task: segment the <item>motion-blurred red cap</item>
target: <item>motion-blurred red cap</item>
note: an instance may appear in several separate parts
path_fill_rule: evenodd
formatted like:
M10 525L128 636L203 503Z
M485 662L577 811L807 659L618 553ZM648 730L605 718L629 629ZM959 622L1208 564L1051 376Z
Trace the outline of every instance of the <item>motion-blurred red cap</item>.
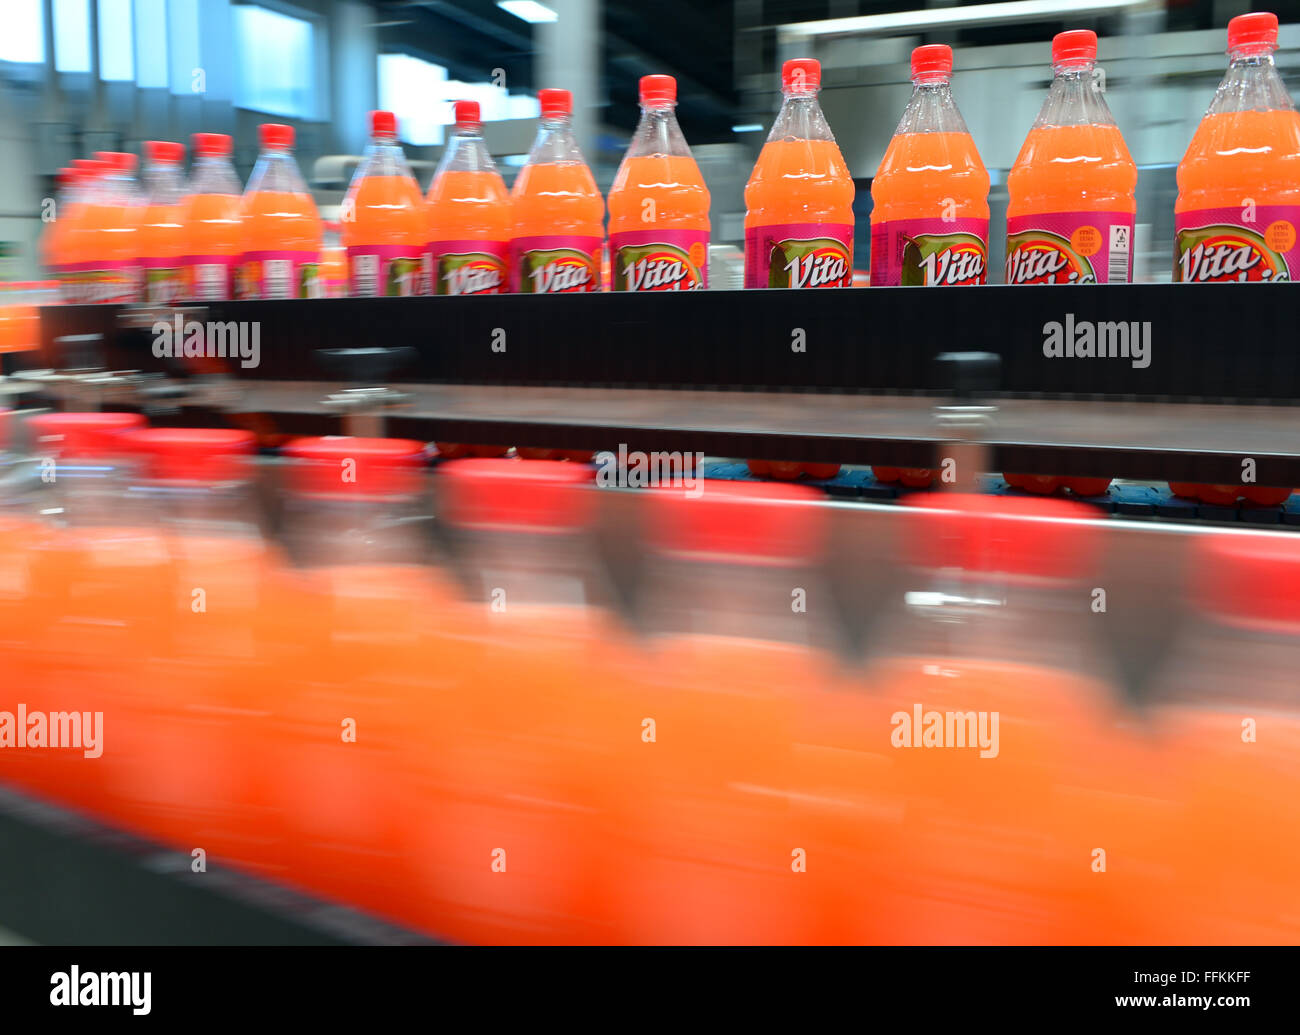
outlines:
M815 561L824 547L828 520L822 494L805 485L761 482L709 482L698 497L686 495L680 488L666 487L650 493L650 540L660 552L702 560L757 565L792 565Z
M413 494L419 490L420 476L426 456L424 444L415 440L340 436L298 438L288 443L282 452L295 460L288 472L289 485L299 493L318 495L388 496Z
M572 111L572 95L569 90L559 89L541 89L538 93L541 114L542 118L562 117L570 115Z
M641 106L652 105L675 104L677 92L677 83L675 78L668 75L655 74L643 76L639 82L639 98Z
M951 47L947 45L934 44L920 46L914 49L911 56L911 76L914 83L941 81L950 77L953 65L953 57Z
M457 125L464 125L477 126L481 124L481 110L479 102L470 100L455 101L454 108L454 118Z
M1287 536L1256 536L1221 534L1209 534L1202 537L1198 551L1196 598L1202 609L1229 619L1300 626L1300 540Z
M260 144L263 149L288 150L294 146L295 132L293 127L287 124L265 123L259 126L259 134Z
M81 178L82 173L80 169L69 167L63 167L57 173L55 179L57 184L61 186L66 186L77 181Z
M232 429L147 428L131 433L130 442L146 457L148 477L162 481L225 482L244 480L248 477L247 459L255 450L255 437L252 433Z
M115 152L97 151L94 156L108 169L118 174L130 174L135 170L137 162L136 155L125 152Z
M1062 67L1076 67L1093 63L1096 59L1098 46L1096 33L1090 30L1071 30L1057 34L1052 41L1052 65Z
M595 493L592 470L589 466L566 461L472 458L447 462L439 470L437 485L445 515L450 522L458 526L486 530L537 533L559 533L576 531L588 525L594 513Z
M395 114L390 111L375 110L370 113L371 136L376 137L395 138L397 131L397 122Z
M1060 579L1077 577L1087 571L1094 558L1097 536L1094 511L1085 504L1062 499L976 495L957 493L930 493L906 498L905 505L923 512L910 516L906 528L909 561L926 568L955 568L971 572Z
M194 154L204 157L212 157L230 155L232 148L232 141L230 135L214 133L194 133L192 139L192 146Z
M184 145L178 142L150 140L145 142L144 149L146 160L151 163L179 164L184 158Z
M103 456L128 452L132 449L128 433L143 429L148 423L140 414L113 412L60 412L34 415L27 422L36 452L48 452L61 457L78 457Z
M1278 27L1278 19L1275 14L1266 12L1255 12L1234 17L1229 22L1227 30L1228 51L1246 54L1254 54L1277 49Z
M817 59L807 58L788 59L782 66L782 90L787 93L816 93L820 87L821 69L820 63Z
M93 178L103 174L106 168L104 163L95 159L74 159L73 163L73 168L79 171L84 178Z

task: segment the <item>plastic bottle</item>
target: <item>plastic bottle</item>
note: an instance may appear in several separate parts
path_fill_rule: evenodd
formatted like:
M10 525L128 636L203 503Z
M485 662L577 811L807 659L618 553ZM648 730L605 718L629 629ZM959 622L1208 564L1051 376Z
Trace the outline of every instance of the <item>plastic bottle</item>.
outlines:
M361 297L418 295L421 291L421 268L428 237L427 209L398 141L396 117L392 112L371 111L371 138L342 203L342 239L348 253L350 295Z
M325 286L325 296L331 298L340 298L347 297L349 288L347 252L341 243L341 226L336 220L325 223L325 234L322 248L321 273Z
M67 247L73 269L69 277L69 300L84 303L127 303L139 300L140 276L136 237L141 210L133 176L136 160L134 155L114 152L98 152L91 168L95 175L89 181L85 206L68 234Z
M243 196L241 210L244 251L239 272L239 297L251 299L317 298L325 295L320 273L323 227L315 203L302 178L293 155L294 131L290 125L265 123L259 127L261 150Z
M988 208L989 177L952 96L950 86L953 58L950 46L928 45L914 49L911 62L914 90L872 184L872 286L920 285L933 286L985 284L987 275Z
M186 228L181 220L185 191L182 169L184 146L177 142L147 141L145 145L145 167L143 173L144 208L138 233L143 282L143 301L154 304L172 304L185 298L185 259L189 246Z
M541 125L525 166L520 170L511 191L513 225L510 263L513 291L528 293L559 293L599 291L600 287L600 253L603 241L604 203L571 129L572 95L568 90L544 89L539 91Z
M854 215L852 209L854 190L852 179L817 100L820 83L820 63L813 59L792 59L782 67L783 103L745 189L745 288L784 287L795 288L846 287L852 284Z
M56 177L57 194L52 218L47 221L41 235L38 247L42 267L50 277L60 280L68 275L70 260L67 249L68 230L80 216L81 171L67 166L59 171Z
M186 260L187 297L194 301L216 301L235 298L237 267L244 250L241 210L241 186L231 162L231 138L224 134L198 133L193 136L193 164L188 195L182 205L182 221L188 241Z
M1053 83L1008 178L1009 193L1006 280L1008 284L1068 283L1073 284L1131 282L1132 241L1136 207L1137 170L1102 93L1093 82L1098 38L1091 30L1077 30L1057 34L1052 41Z
M1229 67L1178 168L1174 281L1198 283L1232 281L1295 280L1300 274L1300 249L1297 245L1296 223L1300 218L1300 118L1272 59L1277 46L1278 17L1261 12L1234 17L1228 24Z
M676 120L676 79L665 75L642 76L639 86L641 116L634 137L615 177L609 196L609 243L613 291L659 291L700 289L708 287L709 192Z
M437 295L498 294L509 290L508 265L511 230L510 196L483 140L479 103L459 100L455 105L455 127L429 188L427 199L429 214L429 241L426 257L429 293Z

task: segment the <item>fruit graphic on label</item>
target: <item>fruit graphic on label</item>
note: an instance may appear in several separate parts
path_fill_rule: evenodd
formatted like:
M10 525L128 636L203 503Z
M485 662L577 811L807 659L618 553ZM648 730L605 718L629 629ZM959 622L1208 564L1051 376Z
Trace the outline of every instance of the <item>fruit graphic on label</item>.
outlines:
M596 289L596 259L591 255L573 248L525 251L521 258L523 274L520 287L522 293L558 293L592 291Z
M980 237L966 233L920 234L913 237L904 236L901 284L905 286L940 286L984 283L987 252L985 243Z
M403 297L415 294L415 286L419 281L421 260L417 258L402 257L392 259L387 265L387 278L384 294L391 297L399 296Z
M298 298L322 298L324 293L319 278L319 265L314 263L304 263L299 268Z
M833 238L816 238L809 240L786 240L773 243L769 261L769 288L785 288L844 287L851 283L851 253L844 243Z
M497 294L504 290L506 273L503 261L497 256L483 252L446 253L434 259L433 294L445 295Z
M699 267L685 251L672 245L658 243L618 247L613 290L643 291L692 290L703 287L703 280Z
M1286 281L1290 279L1284 256L1268 246L1263 236L1238 225L1217 224L1203 227L1182 229L1176 233L1174 281L1196 283L1234 281L1243 282Z
M1088 284L1096 283L1096 275L1090 261L1072 248L1069 240L1058 234L1043 230L1030 230L1010 235L1007 242L1006 283L1015 285L1053 283Z

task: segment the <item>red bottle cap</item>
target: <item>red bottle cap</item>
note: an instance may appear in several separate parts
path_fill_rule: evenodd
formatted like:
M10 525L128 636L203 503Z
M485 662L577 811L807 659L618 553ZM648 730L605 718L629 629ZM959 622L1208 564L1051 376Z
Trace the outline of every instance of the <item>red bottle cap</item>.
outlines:
M47 451L61 457L74 457L103 456L130 451L130 436L125 434L145 428L148 422L140 414L113 412L60 412L34 415L27 422L37 452Z
M561 89L543 89L538 91L538 96L542 118L568 117L572 111L572 95L570 91Z
M1075 68L1095 63L1097 55L1097 34L1090 30L1072 30L1057 34L1052 41L1052 63L1054 67Z
M475 458L450 461L439 467L437 486L449 521L458 526L492 531L553 534L576 531L588 525L594 513L595 497L593 469L587 465L561 461Z
M106 171L106 167L104 163L93 159L74 159L73 164L73 168L77 170L82 174L83 178L92 179L101 175Z
M230 135L214 133L195 133L192 138L192 149L194 154L203 157L227 156L231 154L232 142Z
M924 511L914 516L907 527L909 560L926 568L954 568L969 572L1061 579L1083 575L1093 558L1096 541L1095 511L1083 503L1061 499L973 495L957 493L930 493L907 498L906 505Z
M81 170L73 168L63 167L57 173L55 179L57 186L65 187L77 181L81 178Z
M259 135L262 150L290 150L294 146L295 132L292 126L284 124L264 123L259 126Z
M378 138L390 138L395 139L397 134L397 121L394 112L377 110L370 113L371 136Z
M807 94L816 92L820 89L821 69L820 62L816 59L808 58L789 59L782 65L782 89L784 93Z
M1300 542L1287 536L1256 536L1208 534L1199 543L1197 573L1197 598L1202 609L1229 619L1278 625L1300 626Z
M1227 32L1228 52L1250 55L1273 51L1277 48L1278 26L1278 19L1276 15L1268 12L1255 12L1234 17L1229 22Z
M95 153L95 157L106 169L119 174L131 174L136 168L137 160L134 154L123 152L111 152L99 151Z
M667 104L675 104L677 97L677 83L674 77L667 75L655 74L643 76L639 82L639 98L641 106L659 106Z
M828 521L822 494L810 487L784 483L750 482L710 482L699 496L689 496L674 486L651 493L650 538L659 552L701 560L754 565L788 565L808 563L817 559L824 545Z
M178 142L162 141L145 141L144 148L146 160L152 164L178 164L184 160L184 145Z
M247 457L254 452L255 438L252 433L231 429L148 428L131 433L130 441L147 459L147 470L150 477L159 481L225 482L245 480L248 476Z
M950 78L953 65L953 57L951 47L939 44L921 46L914 49L911 56L911 78L914 83L928 83L942 81Z
M454 102L454 117L457 125L476 126L481 125L481 110L479 102L466 100Z
M306 494L341 496L375 496L408 495L417 492L426 454L424 444L414 440L341 436L296 438L284 447L283 453L296 461L289 470L289 483L295 491Z

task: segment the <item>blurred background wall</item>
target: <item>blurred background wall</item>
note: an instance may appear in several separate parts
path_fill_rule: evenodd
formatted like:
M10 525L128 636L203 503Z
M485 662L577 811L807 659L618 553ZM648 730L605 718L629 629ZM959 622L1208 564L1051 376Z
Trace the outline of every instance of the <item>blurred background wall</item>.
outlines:
M4 0L0 31L0 237L10 277L36 275L32 246L57 168L94 150L137 150L146 138L181 139L201 129L233 134L237 169L246 177L256 157L256 125L272 119L297 126L299 160L323 207L336 204L366 137L366 112L377 106L394 108L417 174L425 184L439 155L453 98L473 96L483 103L488 143L509 181L523 162L536 128L536 88L553 84L574 90L578 133L602 187L607 189L637 118L637 79L650 72L669 72L679 79L679 118L713 192L714 241L740 243L745 180L779 102L778 67L784 58L810 54L824 62L823 107L859 186L858 254L868 255L869 184L908 96L907 54L922 42L946 42L957 48L955 94L993 178L993 226L1005 215L1005 177L1049 84L1049 38L1067 27L1098 31L1107 97L1140 168L1137 279L1168 279L1175 167L1223 72L1226 22L1252 8L1248 0L1028 0L970 4L945 0L486 0L256 0ZM1283 20L1277 63L1290 86L1300 72L1300 23L1300 0L1264 4ZM1001 266L1002 240L992 233L990 265Z

